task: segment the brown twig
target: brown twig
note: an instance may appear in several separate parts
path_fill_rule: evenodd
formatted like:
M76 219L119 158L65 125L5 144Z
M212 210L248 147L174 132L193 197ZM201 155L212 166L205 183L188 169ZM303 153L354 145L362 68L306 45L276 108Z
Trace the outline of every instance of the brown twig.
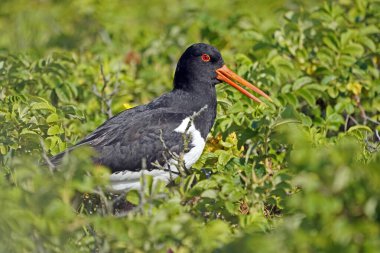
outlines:
M360 111L360 115L363 120L363 125L366 125L368 120L369 121L377 125L380 125L380 122L377 121L372 119L367 115L365 110L361 103L360 97L357 94L356 96L355 94L354 99ZM356 124L358 124L357 122Z
M355 95L354 98L357 105L360 111L360 114L363 120L363 124L365 125L367 124L367 120L368 118L364 109L361 103L360 98L358 95Z

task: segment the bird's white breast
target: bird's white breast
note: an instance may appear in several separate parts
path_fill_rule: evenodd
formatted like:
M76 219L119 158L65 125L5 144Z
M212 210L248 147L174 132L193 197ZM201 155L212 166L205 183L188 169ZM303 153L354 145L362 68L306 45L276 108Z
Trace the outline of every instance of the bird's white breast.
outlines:
M154 183L159 180L163 181L167 183L174 179L178 176L178 171L177 167L178 161L172 158L163 166L167 170L158 169L139 171L134 172L130 171L125 171L113 173L110 177L110 181L111 191L127 191L133 189L141 189L140 181L141 174L153 176ZM174 131L178 133L184 133L191 138L189 138L190 143L189 144L190 150L184 154L183 158L184 162L186 168L190 168L200 157L204 149L205 145L205 139L202 138L200 131L196 129L194 123L189 121L191 121L191 117L186 117L181 123Z
M187 116L182 122L174 131L178 132L179 133L185 133L186 131L186 134L190 135L191 139L191 146L193 146L188 152L184 154L184 158L185 166L186 168L190 168L200 157L204 149L205 145L205 141L202 137L200 131L197 130L192 121L190 127L189 124L191 118Z

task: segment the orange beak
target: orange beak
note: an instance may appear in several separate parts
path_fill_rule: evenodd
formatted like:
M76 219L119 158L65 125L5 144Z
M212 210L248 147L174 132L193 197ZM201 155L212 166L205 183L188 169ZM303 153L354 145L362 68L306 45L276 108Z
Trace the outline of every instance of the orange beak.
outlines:
M266 94L261 90L244 79L236 74L225 65L222 66L222 67L216 70L218 80L225 82L232 86L248 97L255 101L259 103L263 102L258 98L250 93L246 90L241 87L236 83L234 81L238 82L264 97L270 101L272 102L272 99Z

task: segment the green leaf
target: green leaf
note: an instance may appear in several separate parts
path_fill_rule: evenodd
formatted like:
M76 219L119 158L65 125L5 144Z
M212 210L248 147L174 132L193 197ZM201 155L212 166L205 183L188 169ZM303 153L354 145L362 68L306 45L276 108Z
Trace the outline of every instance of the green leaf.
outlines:
M214 152L218 154L218 163L223 166L225 166L232 157L233 157L232 154L226 151L222 150L218 150L217 152Z
M140 202L140 196L138 191L136 190L132 190L128 191L128 192L126 196L126 200L132 204L134 205L138 205Z
M56 112L56 108L50 104L45 102L36 102L38 103L33 103L32 105L32 109L39 110L47 110L52 112Z
M349 66L353 65L356 61L356 59L352 56L347 55L344 55L340 56L339 60L339 64L341 64L345 66Z
M7 149L4 145L0 143L0 154L5 155L7 153Z
M323 37L323 41L328 47L336 52L338 52L338 42L335 36L331 35L329 36Z
M59 121L59 116L55 113L50 114L46 119L46 122L49 123L51 123Z
M373 133L372 129L367 126L363 125L355 125L357 126L353 126L348 129L348 132L359 131L366 131L370 133Z
M309 77L305 76L300 78L295 81L293 86L293 90L297 90L299 89L306 84L311 83L313 80Z
M252 60L247 56L244 54L237 54L236 56L236 60L241 63L245 65L249 65L248 66L253 64Z
M342 124L344 124L344 120L342 116L340 114L333 112L335 113L333 113L329 115L328 116L326 120L328 124L334 126L338 126Z
M215 199L217 197L217 193L216 191L212 189L209 189L207 190L203 192L202 191L201 197L206 198Z
M376 51L376 45L374 41L368 37L364 36L358 39L361 43L372 51Z
M274 129L280 126L288 124L301 124L301 121L297 119L280 119L273 123L270 127L272 129Z
M153 192L153 176L151 175L144 175L144 179L142 176L140 181L142 184L142 180L145 180L145 190L147 194L151 195Z
M328 87L327 90L328 95L332 98L336 98L339 94L339 92L336 88L332 87Z
M341 35L341 39L340 41L342 46L346 46L349 42L350 41L352 41L352 38L356 37L356 34L358 34L354 31L350 30L346 32Z
M305 86L304 85L304 89L310 90L310 91L314 93L316 91L324 92L327 88L328 87L317 84L309 84Z
M54 125L50 127L47 132L48 135L56 135L64 132L62 130L58 125Z
M225 204L225 206L228 212L232 214L234 214L236 210L236 208L234 204L235 203L229 202L231 201L226 201Z
M352 43L348 45L342 51L342 53L358 57L362 56L364 52L364 49L362 45L356 43Z
M307 89L304 88L299 90L298 89L297 94L304 98L309 105L314 106L316 104L316 100L312 93Z
M64 102L68 102L71 98L72 96L70 88L65 84L63 84L58 87L54 89L54 91L59 99Z
M333 75L328 75L324 77L321 82L323 85L326 85L337 79L337 76Z
M294 94L290 93L288 93L280 95L285 98L288 103L294 106L297 106L298 104L298 100L296 96Z
M361 27L359 30L360 33L365 35L370 34L375 34L380 32L379 28L374 25L368 25Z

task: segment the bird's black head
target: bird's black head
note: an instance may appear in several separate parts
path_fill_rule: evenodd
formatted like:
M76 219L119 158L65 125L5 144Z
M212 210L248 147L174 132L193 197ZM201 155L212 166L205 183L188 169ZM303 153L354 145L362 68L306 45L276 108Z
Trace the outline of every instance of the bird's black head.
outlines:
M175 74L174 81L174 89L193 90L203 90L207 87L212 87L221 81L217 79L217 75L216 70L222 67L224 63L221 55L219 51L214 47L210 45L203 43L198 43L192 45L183 53L178 62Z
M177 65L174 80L174 89L190 91L195 91L206 92L211 89L215 92L215 85L221 82L226 82L245 95L259 103L262 101L237 84L237 82L247 87L271 101L271 98L261 90L233 72L226 66L219 51L214 47L210 45L201 43L191 45L183 54Z

